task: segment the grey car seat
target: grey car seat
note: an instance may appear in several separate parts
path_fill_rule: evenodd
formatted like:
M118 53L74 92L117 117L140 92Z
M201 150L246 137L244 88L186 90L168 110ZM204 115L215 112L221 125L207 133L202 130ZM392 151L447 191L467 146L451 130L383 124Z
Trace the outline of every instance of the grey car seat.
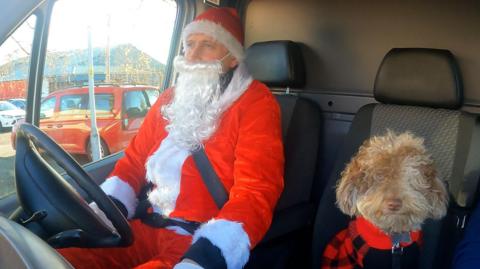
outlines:
M247 51L246 63L253 77L263 82L273 90L281 109L282 126L285 162L284 190L278 202L271 227L264 238L263 243L277 239L296 231L310 228L314 217L315 204L312 198L312 188L315 179L322 121L319 107L313 102L297 95L305 85L305 69L300 45L292 41L268 41L256 43L249 47ZM278 260L287 257L276 255L270 251L271 258ZM275 268L273 264L267 263L268 268ZM292 246L294 242L287 242ZM254 251L252 258L256 257ZM258 268L263 267L257 263Z
M424 138L427 149L431 154L437 166L440 178L444 179L451 197L448 216L438 221L428 221L424 225L424 240L420 260L419 268L449 268L454 247L462 230L462 224L475 197L480 163L476 157L478 150L479 137L477 117L459 110L463 103L463 90L460 72L453 54L446 50L414 48L404 48L402 49L393 49L384 57L377 74L374 87L374 97L380 103L366 105L358 111L337 157L335 165L320 202L316 216L313 246L313 268L320 268L321 258L326 246L336 233L346 228L349 218L341 213L335 204L335 196L334 187L345 165L357 151L362 142L371 136L383 134L389 129L398 132L409 131Z

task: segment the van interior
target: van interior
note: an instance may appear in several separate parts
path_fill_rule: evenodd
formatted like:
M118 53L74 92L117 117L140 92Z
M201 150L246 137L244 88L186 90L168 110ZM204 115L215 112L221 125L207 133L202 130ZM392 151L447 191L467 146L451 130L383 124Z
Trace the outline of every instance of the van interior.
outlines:
M320 268L324 250L333 236L348 225L349 218L338 209L335 202L335 187L343 169L366 139L392 130L396 132L409 131L423 138L449 194L448 214L440 220L427 220L422 227L424 235L418 268L451 268L454 251L478 199L478 181L480 174L480 124L477 117L480 112L480 76L476 75L480 67L480 2L475 0L441 1L428 0L410 1L389 0L385 1L263 0L176 0L177 9L163 85L157 85L164 89L174 84L173 57L182 52L180 39L181 29L204 9L220 6L236 8L244 23L245 34L246 62L253 77L269 86L281 107L285 158L285 189L277 205L271 227L260 244L252 250L247 268ZM101 224L92 222L78 207L78 200L92 196L107 199L91 183L100 184L109 174L122 152L82 165L77 163L56 144L32 128L24 128L18 135L14 162L16 190L0 200L0 268L72 268L67 262L59 257L52 247L84 239L78 229L50 234L75 224L59 224L40 215L50 209L49 215L74 214L83 229L105 229ZM66 0L33 0L15 1L3 0L0 12L0 45L30 16L36 14L28 75L26 122L39 126L40 106L50 18L56 4ZM38 144L65 170L60 174L31 147L32 142ZM126 227L120 239L106 236L102 239L116 245L128 244L130 236ZM126 222L113 213L119 224Z

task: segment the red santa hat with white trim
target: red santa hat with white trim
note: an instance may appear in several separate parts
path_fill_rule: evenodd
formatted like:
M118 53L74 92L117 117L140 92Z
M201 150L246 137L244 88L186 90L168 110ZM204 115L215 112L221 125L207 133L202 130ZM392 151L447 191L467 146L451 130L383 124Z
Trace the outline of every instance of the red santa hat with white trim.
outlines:
M185 49L187 37L192 34L201 33L210 36L225 46L229 51L238 61L242 61L244 58L244 49L243 45L244 39L244 33L241 21L236 10L233 8L211 8L198 16L184 28L182 35L182 40Z

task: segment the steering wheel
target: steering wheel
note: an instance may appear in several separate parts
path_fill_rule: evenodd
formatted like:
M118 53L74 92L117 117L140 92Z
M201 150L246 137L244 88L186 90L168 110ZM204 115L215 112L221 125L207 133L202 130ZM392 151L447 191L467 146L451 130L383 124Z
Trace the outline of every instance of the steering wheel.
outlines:
M31 218L23 223L34 220L48 233L47 242L56 247L98 247L129 246L133 241L133 237L129 223L116 206L76 161L47 135L34 125L22 123L17 130L15 169L16 184L18 198L23 210ZM117 231L110 229L93 211L82 197L69 182L62 177L43 156L45 155L56 162L98 206L106 215Z

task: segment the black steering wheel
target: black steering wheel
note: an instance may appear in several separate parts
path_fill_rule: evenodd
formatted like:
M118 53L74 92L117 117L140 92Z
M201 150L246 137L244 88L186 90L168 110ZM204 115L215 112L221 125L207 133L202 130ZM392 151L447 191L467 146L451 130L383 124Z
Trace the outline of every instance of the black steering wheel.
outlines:
M47 240L53 247L98 247L129 246L133 241L133 237L129 223L116 206L76 161L47 135L34 125L24 123L17 128L16 141L15 174L18 197L23 210L31 219L38 223L48 233ZM62 177L44 158L44 154L57 163L99 207L111 221L116 231L111 230L93 211L82 197L69 182Z

